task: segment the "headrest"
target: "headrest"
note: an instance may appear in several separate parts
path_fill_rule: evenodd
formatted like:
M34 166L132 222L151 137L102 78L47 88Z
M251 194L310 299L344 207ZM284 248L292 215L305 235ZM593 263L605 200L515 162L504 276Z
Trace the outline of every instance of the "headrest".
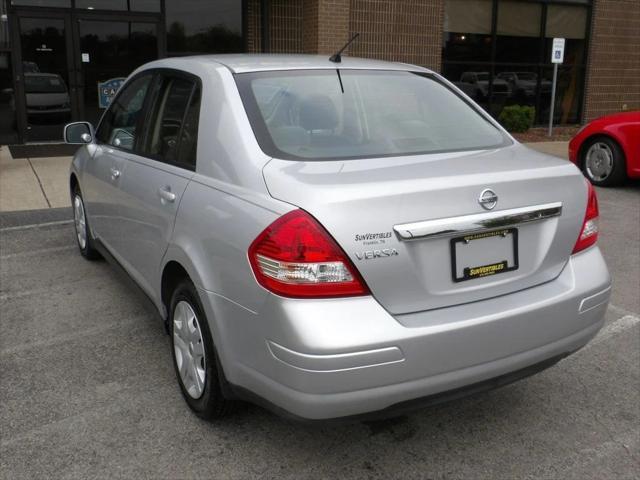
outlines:
M327 95L314 95L304 99L301 103L299 115L300 119L300 124L306 131L319 130L333 130L338 124L338 114L335 105Z

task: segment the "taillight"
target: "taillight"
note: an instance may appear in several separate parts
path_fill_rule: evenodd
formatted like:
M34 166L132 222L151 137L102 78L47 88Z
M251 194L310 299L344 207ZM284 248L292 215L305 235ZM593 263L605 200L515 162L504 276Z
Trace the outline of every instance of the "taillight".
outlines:
M574 254L583 250L596 243L598 238L598 222L599 212L597 198L595 190L589 181L587 182L588 188L588 199L585 217L580 234L572 252Z
M256 278L261 285L270 291L282 296L304 298L333 297L367 295L369 291L362 278L346 255L324 228L309 214L301 210L294 210L280 217L269 226L253 241L248 252L250 262Z

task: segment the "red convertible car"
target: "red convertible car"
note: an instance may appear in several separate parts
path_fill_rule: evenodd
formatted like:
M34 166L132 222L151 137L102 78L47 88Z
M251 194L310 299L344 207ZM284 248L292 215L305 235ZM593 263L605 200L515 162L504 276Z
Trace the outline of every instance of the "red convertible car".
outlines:
M627 178L640 178L640 111L635 111L610 115L599 118L584 126L569 143L569 159L577 165L594 185L603 186L613 186L621 183Z

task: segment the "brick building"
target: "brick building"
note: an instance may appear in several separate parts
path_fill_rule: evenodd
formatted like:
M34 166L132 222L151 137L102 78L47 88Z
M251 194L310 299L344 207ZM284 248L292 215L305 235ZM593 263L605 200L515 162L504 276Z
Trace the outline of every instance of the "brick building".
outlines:
M100 89L115 84L140 64L159 57L204 53L251 52L332 54L355 33L361 34L346 54L418 64L442 73L496 116L506 104L523 104L535 106L537 123L544 123L549 111L552 69L549 57L553 37L566 38L565 62L559 69L555 122L563 124L581 123L605 114L623 110L640 110L640 0L0 0L0 143L59 141L62 124L70 119L87 119L96 122L103 110ZM46 80L51 98L56 98L54 112L49 106L34 105L29 94Z

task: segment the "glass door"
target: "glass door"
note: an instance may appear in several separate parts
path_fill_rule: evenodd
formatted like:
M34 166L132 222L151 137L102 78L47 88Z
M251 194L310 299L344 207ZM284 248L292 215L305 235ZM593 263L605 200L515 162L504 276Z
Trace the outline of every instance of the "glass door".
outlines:
M32 15L18 16L21 68L22 74L18 76L15 92L10 100L10 105L26 126L26 140L30 142L51 141L62 141L63 126L72 119L74 112L74 92L71 88L71 60L69 56L71 41L68 14L40 16Z
M17 143L18 139L15 106L11 51L0 51L0 144L4 145Z
M158 25L156 21L146 21L119 19L104 21L85 16L76 20L78 39L76 65L81 90L82 118L96 125L117 90L128 75L140 65L158 58Z
M161 57L159 35L161 28L160 15L141 13L74 11L60 12L53 9L18 9L12 19L13 41L20 47L15 50L16 78L15 89L2 89L8 109L15 113L16 125L24 142L61 142L65 123L76 120L87 120L96 125L104 111L126 77L139 66ZM6 115L8 123L13 115Z

